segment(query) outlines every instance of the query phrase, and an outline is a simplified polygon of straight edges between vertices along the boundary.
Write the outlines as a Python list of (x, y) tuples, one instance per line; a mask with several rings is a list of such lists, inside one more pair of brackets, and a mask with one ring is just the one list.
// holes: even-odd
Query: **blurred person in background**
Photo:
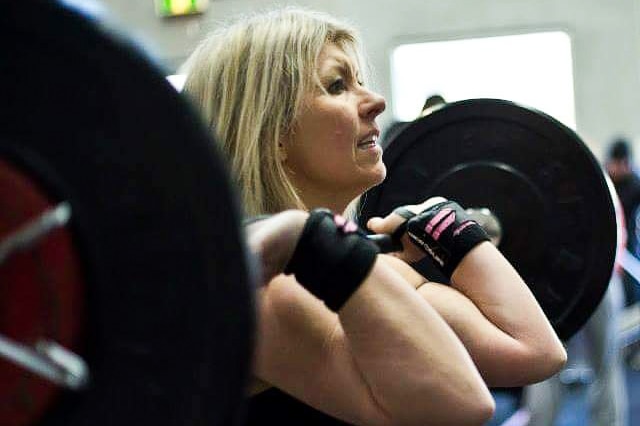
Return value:
[(570, 386), (584, 386), (589, 424), (596, 426), (626, 426), (628, 422), (628, 399), (623, 358), (619, 342), (619, 327), (624, 307), (637, 302), (637, 282), (620, 266), (620, 259), (625, 248), (635, 254), (637, 245), (635, 217), (640, 198), (640, 180), (633, 169), (631, 145), (626, 138), (617, 137), (608, 145), (604, 163), (604, 167), (620, 197), (614, 195), (618, 225), (618, 256), (608, 289), (598, 308), (580, 331), (566, 343), (569, 360), (565, 369), (549, 379), (524, 389), (522, 403), (528, 419), (528, 426), (553, 426), (557, 420)]
[[(640, 178), (634, 168), (632, 145), (628, 138), (622, 137), (616, 137), (611, 142), (608, 147), (604, 164), (607, 173), (611, 179), (622, 204), (627, 234), (627, 241), (626, 248), (633, 256), (638, 257), (638, 244), (637, 227), (640, 202)], [(636, 303), (640, 298), (639, 282), (627, 272), (623, 270), (622, 277), (625, 290), (625, 305), (630, 306)]]
[[(384, 149), (390, 144), (392, 140), (396, 138), (412, 121), (399, 121), (395, 120), (386, 127), (381, 137), (381, 145)], [(445, 98), (440, 93), (434, 93), (426, 98), (421, 110), (416, 119), (421, 118), (440, 108), (446, 104)]]

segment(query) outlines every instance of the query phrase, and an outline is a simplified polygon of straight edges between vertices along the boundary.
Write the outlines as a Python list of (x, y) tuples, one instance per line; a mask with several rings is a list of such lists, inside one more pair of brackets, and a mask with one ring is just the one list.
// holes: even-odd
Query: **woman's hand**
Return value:
[(257, 256), (262, 270), (261, 283), (266, 284), (277, 275), (283, 272), (293, 254), (309, 214), (301, 210), (288, 210), (250, 223), (245, 229), (250, 250)]
[[(386, 234), (393, 235), (395, 231), (409, 219), (399, 214), (398, 208), (384, 218), (376, 217), (371, 218), (367, 223), (367, 228), (378, 234)], [(403, 250), (399, 252), (388, 253), (391, 255), (399, 258), (408, 263), (416, 262), (420, 260), (425, 256), (425, 252), (414, 244), (404, 232), (400, 239), (402, 243)], [(432, 197), (419, 204), (402, 206), (402, 208), (410, 212), (414, 215), (418, 215), (426, 209), (436, 204), (447, 200), (442, 197)]]
[(465, 217), (465, 212), (458, 206), (438, 197), (416, 206), (404, 206), (384, 218), (371, 219), (368, 226), (376, 232), (389, 233), (402, 228), (407, 216), (417, 213), (407, 224), (408, 231), (402, 237), (404, 250), (395, 256), (407, 262), (417, 261), (427, 252), (449, 280), (449, 285), (434, 283), (419, 284), (427, 280), (403, 262), (388, 263), (409, 282), (417, 285), (418, 291), (438, 312), (454, 330), (472, 356), (488, 385), (509, 387), (522, 385), (542, 380), (557, 372), (566, 361), (566, 352), (531, 291), (515, 269), (493, 244), (488, 242), (489, 238), (474, 222)]

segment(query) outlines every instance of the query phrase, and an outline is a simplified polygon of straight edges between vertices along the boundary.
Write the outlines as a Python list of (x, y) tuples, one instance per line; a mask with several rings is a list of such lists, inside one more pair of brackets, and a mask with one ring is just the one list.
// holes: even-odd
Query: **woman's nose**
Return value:
[(360, 106), (360, 113), (364, 118), (373, 119), (382, 113), (386, 108), (386, 102), (384, 97), (373, 91), (368, 91), (366, 96)]

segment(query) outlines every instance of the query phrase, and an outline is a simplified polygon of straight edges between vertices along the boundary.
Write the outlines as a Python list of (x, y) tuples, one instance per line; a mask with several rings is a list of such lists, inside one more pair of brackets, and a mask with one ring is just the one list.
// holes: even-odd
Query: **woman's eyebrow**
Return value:
[(350, 78), (358, 75), (360, 73), (354, 73), (353, 67), (345, 60), (341, 59), (333, 58), (332, 63), (328, 65), (325, 69), (321, 70), (321, 74), (324, 76), (331, 73), (336, 72), (342, 75)]

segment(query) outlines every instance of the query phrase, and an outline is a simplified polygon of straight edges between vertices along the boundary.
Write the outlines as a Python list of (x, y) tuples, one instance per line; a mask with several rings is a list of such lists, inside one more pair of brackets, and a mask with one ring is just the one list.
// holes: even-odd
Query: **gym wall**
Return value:
[[(389, 56), (392, 49), (400, 43), (524, 33), (543, 30), (564, 30), (572, 37), (577, 129), (597, 156), (601, 156), (604, 146), (613, 133), (624, 133), (640, 141), (640, 122), (637, 111), (640, 99), (640, 4), (632, 0), (605, 2), (598, 0), (538, 0), (534, 1), (492, 0), (450, 0), (445, 2), (432, 0), (305, 0), (294, 3), (329, 12), (352, 20), (363, 32), (369, 55), (376, 73), (376, 88), (390, 101), (391, 95)], [(289, 0), (280, 1), (262, 0), (210, 0), (208, 11), (202, 15), (179, 18), (162, 19), (155, 16), (153, 0), (101, 0), (119, 22), (138, 38), (173, 70), (179, 65), (202, 36), (215, 27), (216, 22), (237, 14), (284, 4), (294, 4)], [(383, 125), (391, 122), (391, 107), (380, 119)]]

